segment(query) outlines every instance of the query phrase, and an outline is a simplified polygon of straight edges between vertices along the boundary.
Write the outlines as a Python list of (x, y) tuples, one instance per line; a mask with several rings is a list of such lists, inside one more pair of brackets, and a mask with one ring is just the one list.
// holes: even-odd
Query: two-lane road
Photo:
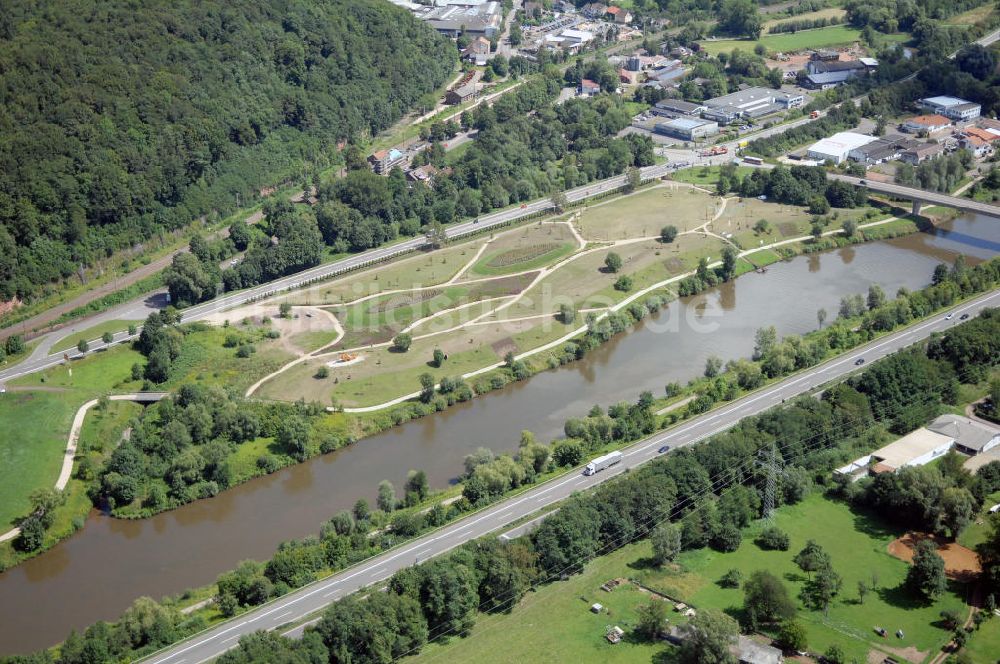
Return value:
[(271, 630), (314, 614), (332, 602), (366, 587), (383, 581), (399, 570), (432, 557), (440, 555), (469, 540), (487, 535), (568, 497), (574, 492), (589, 489), (619, 474), (656, 458), (660, 447), (667, 444), (675, 449), (698, 441), (731, 427), (743, 418), (762, 412), (814, 387), (842, 377), (858, 368), (857, 361), (861, 359), (871, 362), (957, 324), (964, 314), (974, 315), (984, 307), (1000, 305), (1000, 291), (994, 291), (954, 308), (950, 321), (941, 314), (887, 336), (767, 387), (665, 432), (659, 433), (625, 448), (623, 461), (612, 468), (589, 477), (575, 471), (542, 484), (520, 495), (496, 504), (344, 571), (307, 586), (146, 658), (147, 664), (198, 664), (215, 658), (235, 646), (241, 636), (259, 630)]
[[(418, 236), (404, 241), (370, 250), (335, 262), (318, 266), (251, 288), (218, 297), (214, 299), (182, 310), (184, 322), (197, 321), (222, 311), (339, 275), (421, 249), (428, 243), (425, 237)], [(516, 207), (481, 216), (477, 220), (465, 222), (448, 227), (446, 232), (448, 239), (457, 239), (479, 232), (513, 223), (552, 208), (551, 198), (544, 198)], [(0, 385), (9, 380), (54, 366), (64, 361), (63, 353), (44, 354), (36, 353), (23, 361), (0, 372)], [(622, 175), (591, 183), (566, 192), (567, 199), (572, 202), (606, 194), (622, 187), (626, 177)], [(643, 180), (655, 179), (671, 171), (666, 163), (642, 168)], [(107, 346), (99, 339), (92, 339), (88, 343), (91, 352)], [(114, 334), (113, 344), (120, 343), (130, 338), (125, 330)], [(108, 320), (114, 320), (122, 309), (117, 307), (103, 316)], [(73, 357), (81, 356), (75, 349), (68, 353)], [(135, 302), (121, 306), (134, 308)]]

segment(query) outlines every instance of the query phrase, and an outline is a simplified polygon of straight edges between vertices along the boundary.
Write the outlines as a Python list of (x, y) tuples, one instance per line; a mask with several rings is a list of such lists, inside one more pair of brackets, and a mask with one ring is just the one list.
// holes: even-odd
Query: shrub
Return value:
[(788, 551), (790, 544), (789, 535), (777, 527), (771, 526), (764, 530), (757, 539), (757, 543), (762, 549), (769, 550), (773, 550)]

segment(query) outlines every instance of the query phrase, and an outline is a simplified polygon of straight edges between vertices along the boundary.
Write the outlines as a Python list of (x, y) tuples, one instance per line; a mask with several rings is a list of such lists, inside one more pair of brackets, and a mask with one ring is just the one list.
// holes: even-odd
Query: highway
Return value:
[(217, 657), (237, 645), (239, 637), (260, 630), (272, 630), (309, 617), (334, 601), (369, 586), (383, 582), (400, 569), (445, 553), (466, 541), (487, 535), (568, 497), (574, 492), (586, 490), (657, 457), (661, 445), (669, 445), (674, 449), (692, 444), (731, 427), (742, 419), (780, 404), (786, 400), (858, 369), (857, 361), (862, 358), (869, 363), (923, 339), (932, 333), (944, 331), (958, 323), (963, 314), (974, 315), (984, 307), (1000, 305), (1000, 289), (951, 309), (948, 320), (943, 313), (887, 336), (746, 396), (667, 431), (656, 434), (623, 449), (624, 460), (618, 465), (589, 477), (582, 475), (581, 468), (537, 486), (522, 494), (496, 504), (339, 573), (305, 587), (145, 658), (146, 664), (199, 664)]
[[(365, 267), (420, 249), (428, 243), (424, 236), (417, 236), (408, 240), (366, 251), (338, 261), (314, 267), (255, 287), (224, 295), (181, 311), (183, 322), (193, 322), (225, 310)], [(478, 220), (465, 222), (446, 227), (447, 239), (456, 239), (506, 225), (545, 211), (552, 207), (551, 198), (544, 198), (512, 208), (480, 216)], [(49, 354), (36, 354), (0, 372), (0, 385), (9, 380), (45, 369), (65, 361), (64, 352)], [(566, 192), (567, 201), (574, 202), (608, 193), (620, 188), (625, 184), (625, 176), (621, 175), (585, 185)], [(659, 178), (672, 170), (666, 163), (641, 169), (643, 180)], [(122, 316), (124, 311), (135, 311), (136, 301), (114, 308), (102, 315), (102, 319), (113, 320)], [(89, 353), (105, 348), (105, 344), (99, 338), (88, 341)], [(128, 340), (127, 330), (114, 334), (112, 345)], [(78, 358), (82, 355), (75, 349), (67, 353), (72, 358)], [(61, 331), (60, 338), (68, 334)], [(95, 323), (91, 320), (88, 327)]]

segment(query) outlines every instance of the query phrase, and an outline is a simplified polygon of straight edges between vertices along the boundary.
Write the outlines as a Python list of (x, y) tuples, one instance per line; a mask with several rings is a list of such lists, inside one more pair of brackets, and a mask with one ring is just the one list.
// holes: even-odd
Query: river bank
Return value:
[[(379, 480), (388, 479), (400, 486), (409, 468), (426, 469), (432, 487), (448, 486), (460, 470), (462, 457), (482, 445), (498, 450), (514, 449), (521, 429), (532, 429), (542, 441), (557, 437), (566, 418), (584, 413), (594, 404), (634, 398), (643, 388), (662, 393), (664, 383), (699, 375), (709, 354), (728, 359), (750, 355), (755, 328), (775, 323), (781, 334), (805, 332), (816, 327), (815, 309), (822, 306), (834, 311), (841, 296), (865, 291), (870, 283), (880, 283), (887, 292), (924, 285), (935, 263), (952, 260), (958, 252), (986, 258), (996, 253), (1000, 237), (992, 220), (964, 219), (931, 235), (923, 234), (802, 257), (774, 265), (765, 275), (751, 274), (695, 298), (673, 301), (660, 315), (641, 324), (633, 333), (616, 337), (578, 363), (564, 366), (443, 412), (396, 427), (338, 451), (248, 483), (217, 496), (150, 519), (124, 522), (93, 514), (84, 529), (48, 553), (0, 575), (3, 619), (3, 650), (44, 643), (31, 635), (40, 627), (16, 609), (24, 598), (37, 599), (56, 623), (46, 639), (61, 639), (68, 629), (99, 617), (113, 618), (138, 594), (160, 596), (209, 582), (244, 557), (268, 557), (279, 541), (309, 534), (339, 509), (349, 508), (359, 496), (372, 496)], [(803, 291), (811, 293), (807, 302), (798, 301)]]

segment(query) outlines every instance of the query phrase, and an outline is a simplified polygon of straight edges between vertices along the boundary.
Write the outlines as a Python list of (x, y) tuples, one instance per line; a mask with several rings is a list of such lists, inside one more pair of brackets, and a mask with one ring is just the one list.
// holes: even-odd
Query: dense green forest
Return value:
[(254, 196), (261, 186), (337, 163), (337, 143), (370, 135), (391, 125), (421, 97), (440, 86), (454, 69), (455, 47), (403, 10), (378, 0), (254, 0), (233, 4), (217, 0), (154, 0), (137, 4), (123, 0), (10, 0), (0, 14), (0, 296), (30, 298), (93, 261), (214, 212), (223, 213)]

